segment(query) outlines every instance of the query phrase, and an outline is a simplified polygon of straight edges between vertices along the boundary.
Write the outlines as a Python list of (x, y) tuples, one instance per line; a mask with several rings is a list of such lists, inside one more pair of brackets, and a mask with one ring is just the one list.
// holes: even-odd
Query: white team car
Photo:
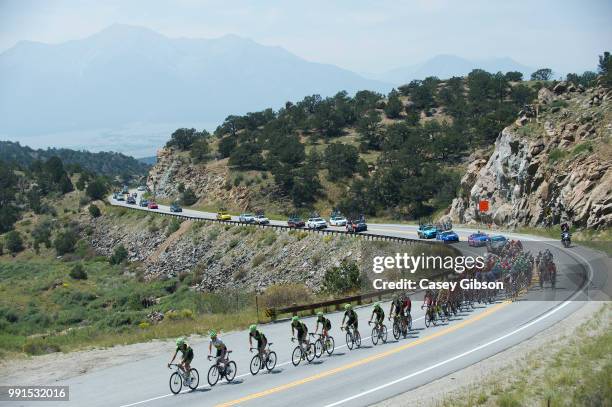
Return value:
[(306, 223), (306, 227), (312, 229), (323, 229), (327, 227), (327, 224), (325, 220), (319, 217), (315, 217), (317, 218), (309, 218), (307, 222)]
[(332, 226), (346, 226), (347, 222), (347, 220), (345, 217), (337, 215), (333, 215), (335, 216), (331, 216), (330, 219), (329, 224)]
[(263, 225), (271, 223), (270, 222), (270, 221), (265, 215), (261, 214), (254, 216), (254, 222), (257, 224)]
[(247, 223), (251, 223), (255, 222), (255, 215), (254, 215), (251, 213), (244, 213), (239, 216), (239, 221), (242, 222)]
[(141, 192), (146, 191), (146, 187), (142, 185), (138, 187), (137, 190)]

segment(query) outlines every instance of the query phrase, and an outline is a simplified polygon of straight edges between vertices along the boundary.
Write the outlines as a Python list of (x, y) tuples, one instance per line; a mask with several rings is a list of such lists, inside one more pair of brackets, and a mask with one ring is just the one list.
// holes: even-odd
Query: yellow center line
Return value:
[(506, 306), (512, 302), (505, 301), (492, 307), (476, 316), (422, 338), (417, 339), (411, 342), (393, 349), (352, 362), (342, 366), (279, 386), (245, 396), (241, 398), (230, 401), (217, 405), (217, 407), (227, 407), (237, 405), (255, 399), (264, 397), (273, 394), (304, 384), (336, 374), (351, 369), (389, 356), (442, 336), (446, 335), (459, 329), (482, 319)]

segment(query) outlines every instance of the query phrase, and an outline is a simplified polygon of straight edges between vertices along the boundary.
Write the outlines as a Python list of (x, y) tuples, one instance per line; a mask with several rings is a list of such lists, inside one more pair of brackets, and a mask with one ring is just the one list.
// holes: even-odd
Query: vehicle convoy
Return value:
[(468, 236), (468, 245), (473, 247), (477, 247), (486, 246), (490, 238), (489, 237), (486, 233), (483, 233), (479, 231), (476, 233), (472, 234)]
[(216, 215), (216, 219), (219, 220), (231, 220), (231, 215), (225, 210), (219, 210)]
[(298, 228), (303, 227), (305, 226), (305, 222), (299, 217), (297, 216), (293, 216), (288, 219), (287, 224), (290, 227)]
[(254, 217), (254, 223), (258, 224), (259, 225), (266, 225), (270, 223), (270, 220), (263, 214), (259, 214)]
[(424, 239), (431, 239), (436, 238), (437, 232), (438, 234), (438, 230), (434, 225), (428, 224), (423, 224), (418, 226), (420, 227), (419, 228), (417, 232), (419, 238)]
[(310, 229), (323, 229), (327, 228), (327, 224), (326, 222), (323, 218), (319, 217), (312, 217), (314, 218), (309, 218), (307, 222), (306, 223), (306, 227)]
[(459, 236), (453, 231), (447, 231), (443, 232), (439, 232), (436, 236), (436, 239), (445, 243), (454, 242), (458, 242), (459, 240)]
[(346, 231), (350, 233), (357, 233), (365, 231), (367, 231), (367, 225), (364, 217), (360, 217), (362, 218), (348, 220), (346, 224)]
[(176, 203), (172, 203), (169, 208), (170, 212), (182, 212), (182, 208), (180, 207), (178, 203), (174, 202)]
[(147, 208), (150, 209), (158, 209), (158, 205), (157, 203), (153, 201), (149, 201), (147, 205)]
[(239, 221), (245, 223), (254, 223), (255, 221), (255, 215), (251, 213), (244, 213), (239, 215)]

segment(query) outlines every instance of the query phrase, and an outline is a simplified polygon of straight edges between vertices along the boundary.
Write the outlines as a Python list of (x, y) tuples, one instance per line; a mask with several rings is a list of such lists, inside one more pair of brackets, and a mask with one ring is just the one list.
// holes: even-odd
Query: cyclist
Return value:
[(328, 333), (331, 328), (331, 321), (325, 317), (323, 312), (319, 311), (317, 314), (318, 319), (317, 317), (316, 325), (315, 334), (317, 333), (319, 328), (319, 324), (321, 324), (323, 337), (326, 338), (328, 337)]
[(411, 321), (411, 301), (410, 297), (407, 292), (403, 294), (402, 303), (402, 307), (403, 315), (405, 319), (406, 323), (407, 328), (408, 327), (410, 326), (409, 321)]
[(215, 330), (210, 330), (209, 335), (211, 339), (209, 346), (209, 356), (212, 355), (212, 347), (214, 346), (216, 349), (216, 354), (217, 362), (220, 362), (225, 365), (227, 361), (226, 358), (227, 352), (227, 348), (225, 344), (219, 339)]
[(301, 321), (298, 316), (293, 316), (291, 325), (292, 333), (292, 337), (295, 337), (297, 331), (297, 336), (298, 342), (301, 346), (309, 343), (307, 337), (308, 329), (306, 325)]
[(422, 310), (425, 307), (427, 307), (426, 313), (426, 317), (430, 320), (432, 320), (434, 315), (435, 301), (435, 296), (432, 290), (428, 289), (425, 292), (423, 303), (421, 307)]
[(168, 368), (175, 359), (179, 351), (181, 352), (182, 356), (179, 366), (183, 371), (187, 377), (186, 376), (185, 380), (188, 386), (190, 380), (189, 373), (190, 369), (190, 364), (194, 357), (194, 353), (192, 348), (188, 345), (183, 337), (181, 337), (176, 340), (176, 345), (177, 347), (173, 355), (171, 360), (168, 364)]
[(403, 310), (403, 304), (398, 294), (394, 294), (393, 297), (390, 308), (389, 315), (389, 320), (391, 320), (394, 315), (401, 321), (403, 321), (402, 317), (403, 315), (402, 308)]
[[(358, 319), (357, 314), (352, 308), (351, 304), (346, 303), (345, 306), (345, 311), (342, 322), (342, 326), (344, 326), (348, 329), (352, 327), (355, 335), (359, 335), (358, 328)], [(346, 325), (344, 324), (346, 319)]]
[(369, 323), (371, 323), (374, 318), (375, 316), (376, 318), (375, 323), (377, 327), (378, 328), (382, 327), (384, 320), (385, 314), (379, 302), (375, 302), (371, 317)]
[(262, 332), (258, 330), (256, 325), (252, 324), (249, 328), (249, 340), (250, 350), (252, 353), (252, 339), (255, 339), (257, 342), (257, 347), (259, 355), (262, 361), (267, 358), (268, 351), (265, 349), (268, 342), (266, 336)]

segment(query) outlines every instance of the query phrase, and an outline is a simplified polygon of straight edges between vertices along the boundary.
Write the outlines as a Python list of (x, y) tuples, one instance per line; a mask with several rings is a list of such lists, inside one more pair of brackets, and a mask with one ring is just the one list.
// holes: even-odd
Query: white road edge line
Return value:
[[(532, 326), (550, 316), (569, 305), (578, 294), (582, 292), (582, 290), (578, 291), (568, 300), (527, 324), (520, 327), (511, 332), (476, 347), (470, 350), (440, 362), (400, 378), (394, 380), (387, 383), (370, 389), (352, 396), (327, 405), (324, 407), (334, 407), (356, 399), (396, 384), (434, 369), (471, 354), (507, 338)], [(589, 273), (589, 277), (583, 288), (589, 284), (592, 278), (593, 271), (589, 262), (580, 254), (572, 252), (575, 255), (581, 258), (588, 268)]]
[[(135, 402), (119, 406), (120, 407), (129, 407), (146, 403), (175, 395), (170, 393), (163, 395), (159, 396), (148, 399)], [(276, 367), (284, 366), (292, 363), (291, 360), (278, 364)], [(250, 373), (246, 373), (241, 375), (236, 376), (236, 378), (246, 377), (250, 375)], [(197, 386), (199, 387), (195, 390), (210, 387), (209, 385)], [(335, 347), (335, 349), (339, 349), (348, 346), (346, 344)], [(181, 394), (191, 392), (191, 390), (186, 390), (181, 392)], [(413, 322), (424, 318), (424, 316), (414, 319)], [(372, 336), (367, 336), (369, 337), (361, 338), (364, 340), (370, 339)]]

